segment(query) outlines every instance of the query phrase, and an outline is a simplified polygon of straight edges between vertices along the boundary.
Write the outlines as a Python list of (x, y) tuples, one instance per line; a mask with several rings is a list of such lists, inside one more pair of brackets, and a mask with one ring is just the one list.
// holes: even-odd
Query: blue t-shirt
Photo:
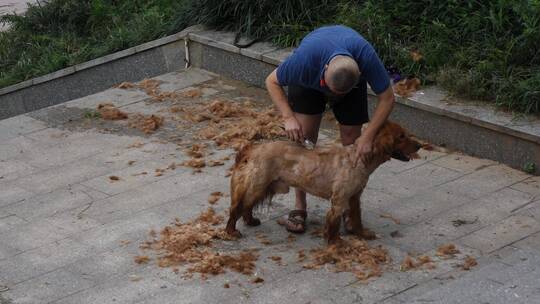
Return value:
[(329, 26), (319, 28), (307, 35), (302, 41), (299, 46), (277, 69), (277, 79), (281, 86), (296, 85), (327, 93), (329, 91), (324, 82), (324, 66), (329, 63), (331, 59), (338, 55), (345, 55), (351, 57), (356, 61), (361, 72), (361, 76), (368, 82), (372, 89), (377, 94), (383, 93), (390, 85), (389, 75), (371, 44), (364, 39), (359, 33), (348, 27), (339, 25)]

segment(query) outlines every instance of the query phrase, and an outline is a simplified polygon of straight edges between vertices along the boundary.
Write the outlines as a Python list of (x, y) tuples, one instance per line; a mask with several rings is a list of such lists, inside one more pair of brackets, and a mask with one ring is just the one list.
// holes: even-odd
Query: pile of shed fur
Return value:
[[(190, 277), (195, 273), (200, 273), (202, 278), (206, 278), (209, 275), (215, 275), (224, 273), (226, 269), (238, 272), (247, 275), (253, 274), (255, 267), (255, 262), (258, 258), (257, 252), (253, 250), (244, 250), (239, 252), (223, 254), (214, 249), (214, 243), (219, 240), (230, 240), (230, 237), (221, 229), (217, 227), (223, 222), (223, 216), (217, 215), (213, 208), (208, 208), (205, 212), (201, 213), (196, 219), (183, 223), (178, 219), (172, 224), (163, 228), (159, 233), (151, 232), (152, 239), (143, 243), (140, 247), (142, 250), (151, 249), (157, 252), (157, 264), (161, 267), (173, 267), (175, 273), (179, 271), (178, 267), (186, 265), (188, 266), (184, 273), (184, 277)], [(136, 261), (141, 259), (141, 256), (137, 256)]]

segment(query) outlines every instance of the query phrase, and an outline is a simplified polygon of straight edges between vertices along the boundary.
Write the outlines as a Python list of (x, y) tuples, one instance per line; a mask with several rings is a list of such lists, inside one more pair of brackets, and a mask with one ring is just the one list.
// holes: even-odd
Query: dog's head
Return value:
[(403, 161), (408, 161), (413, 158), (417, 157), (416, 153), (422, 146), (418, 141), (414, 140), (408, 132), (398, 124), (388, 121), (380, 129), (374, 141), (374, 146), (373, 150), (375, 154), (383, 155), (389, 158), (394, 158)]

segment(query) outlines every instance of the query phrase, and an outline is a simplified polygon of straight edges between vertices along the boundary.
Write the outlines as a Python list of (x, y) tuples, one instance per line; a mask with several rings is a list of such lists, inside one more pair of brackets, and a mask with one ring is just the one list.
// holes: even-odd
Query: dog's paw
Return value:
[(361, 238), (367, 240), (372, 240), (376, 239), (376, 233), (366, 228), (362, 228), (360, 232), (356, 234)]
[(261, 223), (260, 219), (256, 218), (252, 218), (249, 220), (244, 221), (247, 226), (259, 226)]
[(230, 237), (232, 239), (237, 239), (242, 237), (242, 234), (237, 230), (236, 229), (232, 230), (225, 229), (225, 231), (228, 237)]
[(335, 237), (327, 239), (327, 242), (329, 246), (331, 245), (335, 245), (339, 244), (343, 242), (343, 239), (341, 237), (337, 236), (338, 237)]

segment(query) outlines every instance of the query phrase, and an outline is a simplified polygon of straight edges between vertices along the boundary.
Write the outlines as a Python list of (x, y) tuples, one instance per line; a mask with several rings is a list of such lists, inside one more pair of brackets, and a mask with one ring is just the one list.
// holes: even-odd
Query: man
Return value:
[[(344, 26), (337, 25), (319, 28), (307, 35), (293, 54), (267, 77), (266, 84), (270, 97), (283, 116), (286, 134), (291, 140), (298, 141), (308, 139), (316, 143), (323, 112), (328, 101), (338, 122), (343, 146), (353, 144), (357, 138), (355, 165), (359, 160), (365, 163), (370, 160), (374, 136), (390, 114), (394, 103), (394, 95), (388, 74), (373, 48), (362, 36), (352, 29)], [(295, 208), (283, 223), (288, 231), (301, 233), (305, 231), (306, 209), (306, 193), (296, 188), (296, 197)], [(367, 92), (366, 80), (378, 97), (378, 103), (370, 123), (363, 133), (361, 131), (362, 125), (368, 121)], [(284, 91), (283, 86), (288, 86), (288, 99)], [(347, 216), (344, 223), (348, 229)]]

